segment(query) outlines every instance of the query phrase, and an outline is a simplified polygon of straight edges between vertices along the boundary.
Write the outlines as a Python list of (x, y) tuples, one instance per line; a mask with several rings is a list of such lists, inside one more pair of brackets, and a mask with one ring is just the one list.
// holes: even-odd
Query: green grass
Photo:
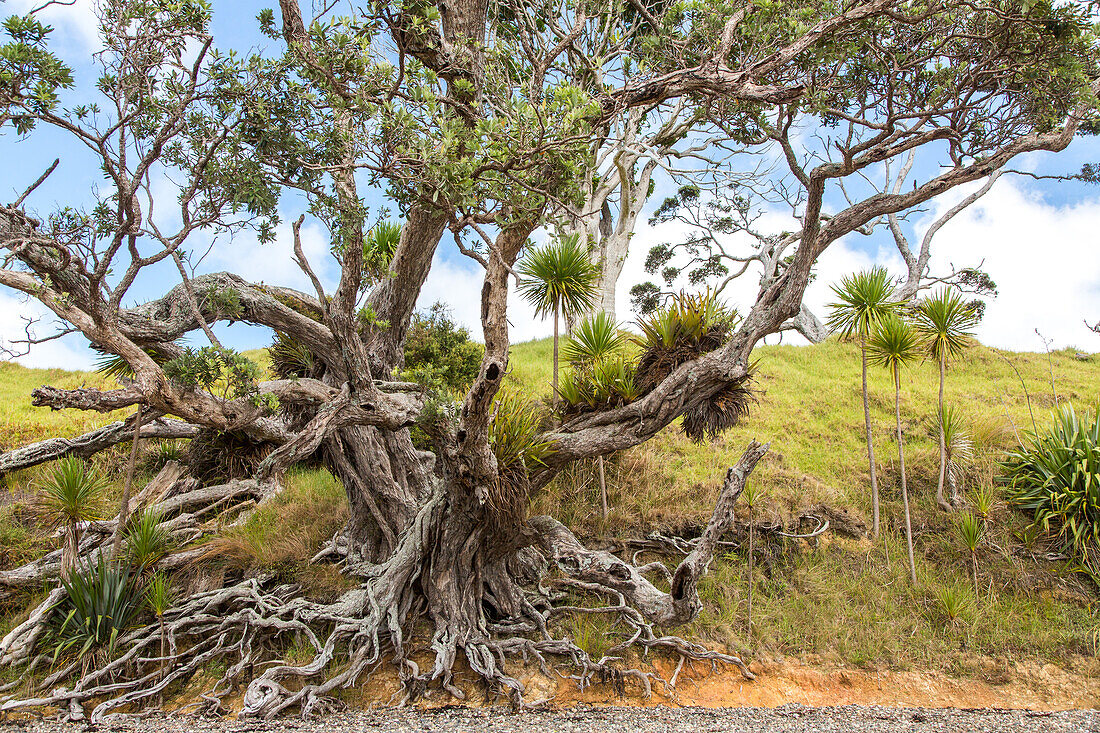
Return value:
[(327, 471), (312, 469), (295, 469), (288, 474), (286, 489), (250, 515), (243, 524), (222, 531), (208, 543), (208, 561), (242, 571), (273, 570), (304, 585), (308, 591), (321, 595), (327, 595), (347, 585), (330, 565), (310, 565), (308, 561), (333, 534), (343, 526), (347, 518), (347, 502), (342, 484)]
[[(692, 444), (674, 426), (619, 458), (627, 467), (615, 498), (616, 514), (608, 525), (635, 529), (702, 521), (709, 516), (721, 477), (752, 438), (771, 442), (771, 451), (753, 476), (766, 484), (767, 502), (776, 509), (788, 511), (821, 503), (850, 508), (869, 517), (870, 503), (860, 390), (859, 351), (854, 345), (832, 340), (813, 347), (761, 346), (753, 354), (761, 360), (756, 383), (760, 395), (747, 420), (712, 443)], [(957, 405), (976, 440), (979, 454), (1003, 448), (1032, 425), (1025, 393), (1006, 357), (1020, 371), (1030, 395), (1037, 423), (1045, 423), (1054, 404), (1046, 354), (1004, 352), (977, 346), (948, 370), (946, 401)], [(938, 472), (938, 429), (936, 421), (937, 374), (933, 363), (908, 370), (901, 401), (907, 469), (912, 494), (930, 511)], [(888, 500), (900, 499), (896, 443), (893, 437), (893, 388), (886, 370), (872, 370), (870, 384), (875, 447), (883, 492)], [(1069, 349), (1052, 354), (1059, 399), (1092, 405), (1100, 399), (1100, 354), (1080, 362)], [(509, 378), (527, 393), (549, 399), (548, 339), (513, 345)], [(990, 465), (979, 458), (971, 468), (971, 487)], [(571, 501), (570, 495), (554, 496), (548, 506)], [(578, 519), (589, 514), (581, 506), (567, 513)], [(576, 496), (584, 504), (590, 497)]]
[(47, 408), (32, 407), (30, 396), (33, 389), (46, 384), (65, 389), (88, 387), (114, 390), (118, 385), (114, 380), (92, 373), (50, 369), (31, 369), (10, 362), (0, 363), (0, 451), (5, 450), (48, 437), (59, 436), (72, 437), (122, 417), (133, 410), (104, 414), (74, 410), (53, 411)]
[[(967, 571), (968, 554), (951, 531), (951, 517), (938, 510), (933, 499), (937, 474), (936, 369), (930, 362), (908, 371), (901, 400), (920, 583), (914, 589), (906, 578), (890, 381), (886, 371), (871, 372), (872, 417), (883, 495), (885, 538), (879, 546), (826, 535), (819, 543), (781, 542), (763, 533), (757, 565), (752, 649), (745, 650), (745, 563), (737, 548), (716, 560), (701, 587), (705, 610), (685, 633), (705, 642), (756, 655), (816, 655), (835, 661), (871, 666), (930, 667), (966, 671), (975, 654), (1061, 661), (1074, 654), (1095, 654), (1099, 645), (1096, 590), (1054, 563), (1038, 560), (1046, 545), (1023, 532), (1027, 518), (1000, 505), (994, 512), (979, 558), (980, 597), (975, 600)], [(583, 535), (643, 536), (651, 531), (694, 531), (709, 518), (722, 476), (752, 437), (773, 445), (752, 478), (764, 489), (757, 515), (762, 522), (788, 521), (796, 512), (823, 502), (869, 521), (870, 505), (860, 395), (858, 348), (835, 340), (812, 347), (766, 346), (757, 349), (759, 398), (746, 422), (709, 444), (691, 444), (674, 425), (646, 444), (621, 453), (606, 462), (612, 515), (601, 521), (594, 465), (581, 462), (535, 497), (531, 511), (553, 514)], [(976, 346), (948, 370), (947, 401), (958, 406), (976, 443), (976, 459), (967, 471), (964, 492), (990, 485), (999, 452), (1015, 443), (1015, 435), (1047, 422), (1053, 403), (1051, 369), (1059, 398), (1086, 407), (1100, 402), (1100, 355), (1079, 361), (1073, 349), (1047, 354), (1019, 354)], [(341, 579), (304, 563), (344, 521), (347, 503), (339, 483), (323, 470), (294, 471), (287, 490), (239, 527), (224, 530), (212, 544), (210, 562), (247, 572), (268, 568), (302, 583), (316, 595), (331, 595), (342, 587)], [(56, 434), (74, 435), (118, 417), (30, 408), (29, 393), (38, 384), (113, 386), (87, 373), (32, 370), (4, 364), (0, 368), (0, 439), (12, 445)], [(509, 386), (533, 398), (549, 399), (552, 343), (547, 339), (513, 345)], [(0, 566), (18, 563), (54, 545), (23, 523), (18, 505), (0, 508)], [(562, 618), (556, 626), (598, 655), (627, 631), (602, 615)], [(958, 621), (947, 620), (937, 597), (943, 587), (952, 587), (971, 601)], [(98, 458), (110, 478), (118, 476), (126, 451), (120, 449)], [(8, 478), (8, 490), (18, 493), (37, 475), (33, 469)], [(265, 366), (265, 350), (245, 353)]]

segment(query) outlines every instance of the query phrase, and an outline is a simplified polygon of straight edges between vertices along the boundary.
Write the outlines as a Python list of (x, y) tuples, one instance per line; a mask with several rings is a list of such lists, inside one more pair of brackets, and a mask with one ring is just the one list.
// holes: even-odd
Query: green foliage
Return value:
[(560, 238), (542, 247), (529, 251), (516, 269), (521, 278), (518, 288), (519, 293), (535, 307), (537, 315), (541, 317), (557, 313), (564, 315), (581, 313), (589, 307), (597, 293), (596, 288), (600, 272), (599, 267), (590, 260), (588, 253), (575, 234)]
[(947, 287), (943, 287), (919, 303), (914, 312), (914, 326), (923, 339), (930, 355), (938, 362), (941, 358), (948, 359), (956, 357), (969, 345), (973, 342), (974, 331), (980, 319), (978, 312), (971, 302), (966, 301), (957, 290)]
[(167, 528), (163, 524), (161, 515), (146, 509), (132, 519), (125, 531), (125, 551), (127, 560), (132, 568), (139, 573), (144, 574), (152, 568), (175, 548), (175, 542)]
[(381, 221), (368, 231), (363, 243), (364, 253), (363, 267), (367, 282), (373, 282), (383, 277), (387, 272), (390, 264), (400, 242), (401, 227), (399, 223), (388, 221)]
[(975, 552), (983, 540), (985, 529), (984, 523), (978, 516), (971, 512), (967, 512), (960, 515), (955, 519), (953, 527), (956, 535), (967, 551), (971, 553)]
[(184, 461), (186, 454), (186, 446), (183, 441), (174, 439), (164, 439), (156, 441), (152, 446), (150, 453), (150, 461), (154, 468), (158, 470), (171, 461)]
[(244, 399), (254, 406), (272, 412), (279, 408), (277, 400), (273, 395), (260, 395), (256, 384), (263, 376), (263, 371), (255, 362), (232, 349), (207, 346), (202, 348), (185, 347), (180, 355), (164, 364), (164, 370), (167, 377), (185, 390), (199, 388), (212, 392), (216, 389), (223, 398)]
[(177, 594), (170, 579), (165, 573), (157, 571), (144, 583), (144, 606), (160, 620), (176, 600)]
[(58, 104), (57, 90), (72, 87), (73, 81), (72, 70), (47, 48), (47, 42), (53, 28), (42, 23), (30, 14), (22, 16), (8, 16), (3, 23), (4, 34), (11, 40), (0, 46), (0, 86), (4, 90), (0, 97), (0, 121), (10, 121), (18, 135), (24, 135), (33, 129), (39, 117), (54, 110)]
[(1009, 502), (1032, 516), (1033, 526), (1056, 536), (1061, 542), (1062, 551), (1082, 560), (1100, 548), (1100, 416), (1086, 412), (1079, 418), (1072, 405), (1065, 405), (1053, 414), (1052, 425), (1044, 431), (1028, 434), (1024, 444), (1009, 452), (1002, 466), (1004, 474), (1001, 478), (1007, 490)]
[(962, 622), (971, 610), (972, 600), (966, 591), (959, 587), (951, 585), (945, 585), (936, 590), (935, 597), (939, 611), (948, 623), (955, 624)]
[(718, 298), (717, 293), (708, 290), (697, 294), (682, 292), (658, 310), (639, 319), (637, 324), (642, 334), (633, 340), (643, 350), (638, 362), (638, 379), (643, 392), (648, 392), (680, 365), (722, 345), (740, 319), (736, 311), (725, 306)]
[(610, 314), (600, 312), (585, 319), (575, 327), (563, 350), (565, 357), (571, 364), (571, 370), (567, 372), (559, 389), (563, 412), (572, 413), (617, 407), (637, 399), (641, 393), (636, 384), (633, 360), (625, 351), (626, 341)]
[(988, 522), (992, 517), (992, 515), (997, 505), (996, 491), (993, 484), (984, 482), (979, 484), (975, 490), (969, 494), (969, 501), (972, 508), (976, 515), (984, 522)]
[[(635, 382), (642, 395), (654, 388), (680, 365), (717, 348), (725, 342), (740, 320), (736, 311), (725, 306), (718, 298), (717, 293), (709, 289), (699, 294), (681, 293), (671, 299), (661, 308), (639, 319), (640, 335), (633, 340), (642, 349), (637, 366)], [(719, 392), (685, 411), (682, 421), (682, 432), (695, 442), (714, 437), (736, 425), (747, 415), (753, 393), (750, 386), (755, 365), (751, 365), (748, 374), (722, 388)]]
[(128, 569), (103, 558), (93, 567), (88, 567), (61, 579), (66, 595), (54, 610), (51, 624), (45, 638), (46, 643), (52, 647), (54, 660), (71, 655), (81, 660), (91, 654), (100, 662), (112, 657), (118, 637), (129, 629), (141, 607), (142, 598)]
[(495, 402), (490, 423), (489, 440), (502, 474), (515, 470), (535, 468), (544, 465), (544, 461), (553, 451), (553, 443), (537, 440), (543, 430), (543, 416), (534, 404), (512, 393), (505, 393)]
[(444, 303), (435, 303), (427, 312), (414, 314), (410, 322), (404, 350), (405, 367), (402, 373), (403, 378), (418, 382), (436, 391), (448, 392), (465, 391), (477, 376), (485, 348), (471, 339), (467, 329), (456, 324)]
[(590, 363), (578, 363), (565, 376), (559, 388), (559, 393), (565, 412), (570, 413), (608, 409), (626, 404), (639, 398), (641, 393), (637, 386), (633, 360), (622, 352), (609, 355)]
[(625, 344), (625, 340), (612, 316), (605, 312), (600, 312), (582, 320), (573, 330), (563, 349), (564, 358), (575, 365), (596, 362), (620, 351)]
[(870, 269), (843, 277), (840, 287), (834, 285), (832, 289), (837, 301), (829, 305), (830, 313), (827, 323), (828, 327), (843, 338), (865, 338), (871, 335), (876, 324), (898, 308), (900, 302), (892, 300), (894, 292), (888, 272), (884, 267), (875, 266)]
[(281, 332), (275, 332), (272, 345), (266, 348), (270, 357), (273, 372), (279, 379), (310, 378), (320, 378), (323, 373), (323, 365), (304, 344), (293, 337)]
[(39, 494), (36, 507), (41, 521), (48, 526), (55, 528), (102, 519), (102, 504), (106, 481), (82, 459), (70, 457), (58, 461), (38, 484)]
[(495, 402), (489, 425), (489, 442), (498, 463), (498, 475), (495, 485), (491, 487), (487, 502), (491, 510), (490, 520), (498, 525), (507, 526), (519, 521), (526, 515), (530, 493), (529, 472), (543, 466), (546, 458), (553, 452), (553, 443), (539, 440), (544, 427), (544, 417), (534, 404), (514, 394), (505, 393)]
[(243, 307), (239, 291), (233, 288), (219, 288), (211, 287), (202, 294), (206, 310), (222, 317), (226, 317), (231, 321), (240, 319), (243, 314)]
[(918, 334), (911, 324), (895, 313), (889, 313), (873, 324), (873, 329), (866, 344), (869, 361), (873, 364), (887, 368), (895, 379), (899, 380), (902, 368), (918, 361), (921, 357), (921, 342)]

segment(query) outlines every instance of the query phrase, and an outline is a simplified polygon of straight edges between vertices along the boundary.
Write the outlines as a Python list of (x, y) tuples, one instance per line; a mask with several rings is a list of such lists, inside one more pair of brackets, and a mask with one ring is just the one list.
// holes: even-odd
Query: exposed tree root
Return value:
[[(754, 442), (728, 473), (708, 528), (673, 573), (656, 562), (639, 568), (605, 551), (585, 549), (565, 526), (548, 517), (531, 517), (528, 532), (533, 544), (492, 562), (473, 558), (481, 587), (446, 593), (451, 570), (439, 574), (439, 565), (449, 557), (438, 552), (448, 536), (443, 525), (452, 496), (438, 483), (385, 563), (345, 563), (345, 571), (363, 582), (332, 603), (322, 604), (300, 597), (296, 585), (274, 584), (271, 578), (253, 578), (188, 598), (168, 611), (162, 620), (131, 632), (119, 641), (120, 656), (84, 675), (78, 661), (58, 669), (36, 686), (36, 697), (0, 697), (0, 713), (31, 707), (54, 707), (79, 720), (91, 703), (90, 722), (99, 725), (120, 709), (159, 699), (167, 688), (186, 679), (215, 658), (226, 665), (224, 673), (202, 696), (203, 706), (221, 711), (224, 698), (246, 684), (240, 716), (270, 719), (293, 708), (305, 716), (331, 708), (337, 690), (352, 686), (384, 660), (396, 665), (402, 685), (399, 704), (413, 699), (435, 685), (459, 699), (466, 696), (453, 677), (460, 655), (492, 692), (524, 706), (523, 684), (508, 671), (508, 659), (537, 664), (544, 674), (572, 679), (583, 689), (599, 681), (622, 687), (631, 680), (649, 697), (656, 682), (670, 695), (686, 661), (734, 665), (750, 680), (753, 676), (741, 659), (656, 630), (691, 621), (701, 609), (697, 588), (722, 535), (733, 521), (733, 508), (748, 475), (768, 448)], [(597, 660), (569, 638), (558, 638), (552, 630), (560, 617), (572, 614), (606, 614), (627, 634)], [(38, 668), (50, 660), (35, 644), (61, 595), (57, 590), (0, 643), (3, 663)], [(636, 652), (646, 657), (651, 651), (671, 654), (680, 661), (669, 679), (639, 668), (622, 668)], [(408, 645), (423, 617), (431, 622), (433, 664), (422, 671)], [(313, 657), (301, 665), (274, 658), (279, 643), (307, 643)], [(671, 584), (665, 593), (644, 576), (659, 571)], [(224, 486), (201, 490), (207, 501), (235, 492)], [(599, 597), (604, 604), (592, 608), (575, 602), (579, 596)], [(193, 507), (191, 500), (176, 496), (174, 508)]]

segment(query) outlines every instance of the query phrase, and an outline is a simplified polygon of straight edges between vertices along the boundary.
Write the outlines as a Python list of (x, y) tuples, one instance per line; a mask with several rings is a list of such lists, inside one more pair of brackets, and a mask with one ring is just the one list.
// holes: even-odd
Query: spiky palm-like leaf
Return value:
[(736, 310), (728, 308), (719, 300), (716, 293), (709, 290), (698, 294), (681, 293), (659, 310), (640, 319), (638, 323), (641, 335), (633, 339), (642, 349), (637, 368), (638, 384), (643, 394), (650, 391), (680, 365), (721, 346), (736, 327), (739, 320)]
[[(94, 371), (106, 377), (113, 378), (119, 381), (132, 380), (134, 376), (133, 367), (122, 357), (93, 347), (98, 354), (94, 363)], [(167, 356), (150, 347), (142, 347), (146, 354), (158, 365), (162, 365), (169, 360)]]
[(979, 547), (984, 536), (984, 526), (982, 522), (974, 513), (966, 512), (958, 517), (954, 524), (955, 533), (967, 551), (973, 553)]
[(564, 358), (575, 365), (594, 363), (612, 355), (623, 347), (624, 338), (613, 318), (607, 312), (600, 312), (583, 320), (574, 328), (570, 338), (566, 342), (563, 349)]
[(140, 573), (144, 573), (153, 567), (175, 548), (175, 542), (167, 528), (163, 524), (161, 515), (147, 509), (131, 520), (125, 532), (126, 556), (132, 568)]
[(54, 661), (70, 654), (88, 663), (91, 655), (100, 664), (112, 655), (118, 638), (131, 626), (141, 606), (142, 596), (137, 590), (128, 569), (101, 557), (97, 565), (62, 577), (61, 581), (66, 594), (54, 611), (53, 621), (45, 639), (53, 648)]
[(1024, 445), (1009, 454), (1003, 464), (1005, 482), (1010, 503), (1033, 515), (1033, 525), (1053, 534), (1062, 541), (1062, 551), (1079, 559), (1100, 550), (1100, 415), (1085, 414), (1079, 417), (1071, 405), (1066, 405), (1054, 413), (1053, 424), (1044, 431), (1029, 435)]
[(828, 306), (831, 312), (827, 322), (829, 328), (844, 338), (857, 338), (870, 336), (876, 324), (899, 307), (901, 302), (894, 300), (894, 290), (887, 270), (879, 265), (870, 269), (843, 277), (840, 286), (833, 286), (832, 290), (838, 300)]
[(568, 316), (584, 312), (595, 299), (600, 268), (590, 260), (587, 252), (576, 235), (570, 235), (528, 252), (516, 269), (521, 278), (518, 289), (521, 295), (534, 306), (539, 317), (544, 317), (558, 312)]
[(944, 586), (936, 591), (936, 598), (940, 611), (949, 623), (955, 624), (961, 622), (969, 611), (972, 603), (966, 592), (960, 588), (953, 586)]
[(36, 506), (41, 521), (52, 528), (57, 528), (72, 524), (102, 519), (102, 498), (107, 482), (82, 459), (71, 457), (60, 460), (37, 485), (40, 492)]
[(871, 363), (888, 369), (895, 378), (899, 378), (901, 370), (905, 367), (918, 361), (922, 355), (922, 345), (919, 335), (913, 326), (895, 313), (890, 313), (876, 323), (867, 342), (868, 357)]
[(293, 337), (281, 332), (275, 332), (273, 343), (267, 348), (272, 364), (272, 371), (279, 379), (308, 378), (320, 378), (323, 374), (323, 363), (301, 342)]
[(162, 617), (176, 600), (176, 592), (170, 578), (161, 571), (156, 571), (146, 582), (144, 588), (144, 604), (158, 619)]
[(363, 263), (364, 271), (369, 278), (374, 279), (381, 278), (387, 271), (399, 244), (401, 233), (401, 225), (395, 222), (382, 221), (369, 230), (364, 239), (364, 258)]
[(554, 450), (551, 442), (537, 440), (543, 429), (543, 417), (533, 404), (513, 394), (504, 394), (495, 403), (489, 425), (489, 442), (498, 463), (498, 480), (490, 489), (488, 503), (492, 511), (490, 516), (493, 523), (504, 526), (520, 521), (526, 514), (530, 490), (529, 471), (543, 465), (545, 460)]
[(958, 356), (969, 345), (973, 342), (973, 332), (980, 319), (977, 310), (955, 290), (945, 286), (921, 301), (914, 312), (915, 328), (924, 340), (928, 353), (938, 362), (943, 357), (950, 359)]
[(973, 460), (974, 450), (974, 444), (961, 411), (954, 405), (948, 405), (944, 410), (941, 420), (941, 427), (943, 431), (946, 454), (946, 469), (948, 481), (952, 487), (957, 487), (963, 482), (965, 467)]

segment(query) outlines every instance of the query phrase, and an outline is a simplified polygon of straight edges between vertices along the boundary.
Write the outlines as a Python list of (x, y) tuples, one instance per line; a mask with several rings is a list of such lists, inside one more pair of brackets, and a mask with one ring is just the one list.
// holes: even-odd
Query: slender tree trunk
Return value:
[(752, 642), (752, 619), (753, 597), (754, 575), (754, 525), (753, 508), (750, 504), (748, 513), (749, 519), (748, 569), (747, 614), (747, 636), (750, 647)]
[(975, 601), (978, 602), (979, 591), (978, 580), (978, 568), (976, 552), (972, 550), (970, 554), (971, 556), (971, 566), (975, 597)]
[(907, 488), (902, 429), (900, 419), (900, 370), (895, 370), (894, 376), (895, 386), (895, 407), (896, 429), (901, 477), (901, 486), (904, 510), (907, 549), (912, 583), (916, 585), (916, 575), (912, 536), (910, 509)]
[(601, 516), (604, 521), (608, 516), (608, 506), (606, 482), (605, 471), (604, 458), (601, 454), (597, 459), (599, 482), (601, 497)]
[(939, 423), (939, 439), (940, 461), (936, 499), (938, 504), (946, 510), (950, 510), (956, 498), (953, 494), (950, 505), (944, 497), (944, 488), (946, 469), (946, 445), (944, 421), (944, 395), (945, 373), (945, 352), (941, 350), (939, 362), (939, 384), (938, 401)]
[(70, 522), (65, 532), (62, 551), (62, 575), (67, 578), (78, 569), (79, 560), (80, 532), (79, 524), (75, 522)]
[(555, 410), (559, 404), (559, 390), (558, 386), (559, 366), (559, 307), (555, 303), (554, 312), (553, 349), (553, 367), (552, 386), (553, 394), (552, 399)]
[(871, 484), (872, 498), (873, 528), (873, 540), (877, 542), (880, 532), (880, 514), (879, 491), (873, 445), (872, 428), (869, 405), (868, 384), (868, 369), (866, 349), (866, 337), (861, 335), (862, 385), (862, 394), (865, 422), (865, 431)]
[(122, 496), (120, 502), (117, 525), (114, 532), (111, 554), (112, 558), (119, 558), (122, 540), (130, 513), (130, 500), (139, 444), (140, 432), (144, 415), (143, 408), (139, 403), (136, 416), (131, 449), (126, 471)]

